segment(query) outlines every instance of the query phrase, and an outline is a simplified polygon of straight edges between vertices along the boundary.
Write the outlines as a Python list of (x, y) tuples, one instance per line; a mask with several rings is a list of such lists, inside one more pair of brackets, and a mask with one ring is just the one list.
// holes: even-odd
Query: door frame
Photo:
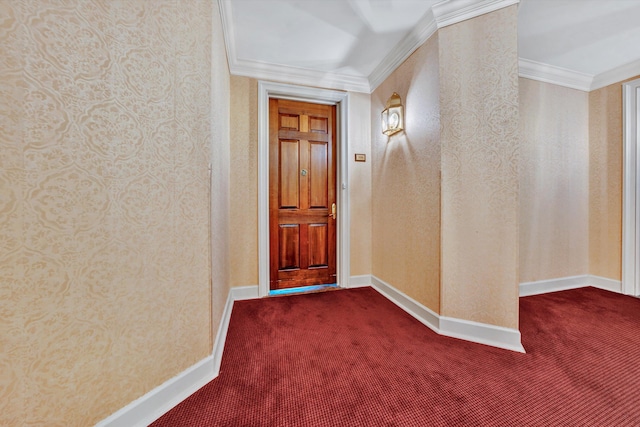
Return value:
[(349, 93), (340, 91), (277, 83), (264, 81), (258, 81), (258, 238), (259, 260), (259, 297), (269, 296), (269, 279), (270, 275), (269, 250), (269, 107), (269, 98), (275, 98), (332, 105), (336, 105), (336, 148), (337, 161), (336, 172), (336, 197), (338, 208), (336, 239), (336, 270), (337, 286), (346, 287), (349, 281), (350, 271), (350, 235), (349, 231), (350, 217), (348, 190), (348, 160), (349, 156), (348, 137), (348, 121)]
[(637, 194), (640, 190), (640, 151), (636, 148), (640, 140), (640, 99), (640, 79), (622, 84), (623, 96), (623, 210), (622, 235), (622, 293), (629, 295), (640, 296), (640, 198)]

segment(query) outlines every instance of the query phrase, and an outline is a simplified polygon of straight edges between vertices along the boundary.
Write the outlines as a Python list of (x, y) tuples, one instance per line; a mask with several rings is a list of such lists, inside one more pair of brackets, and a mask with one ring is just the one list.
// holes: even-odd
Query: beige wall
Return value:
[(211, 306), (212, 334), (214, 340), (218, 331), (231, 284), (230, 275), (231, 262), (230, 253), (230, 153), (231, 149), (230, 128), (230, 78), (219, 10), (214, 1), (213, 8), (212, 31), (213, 35), (211, 57), (211, 111), (211, 170), (211, 248), (212, 262), (211, 266), (212, 282)]
[[(350, 156), (347, 160), (349, 179), (350, 224), (350, 260), (351, 276), (366, 275), (371, 275), (371, 257), (372, 221), (371, 172), (372, 168), (371, 147), (371, 125), (369, 111), (371, 111), (371, 95), (362, 93), (351, 93), (349, 99), (348, 135)], [(355, 153), (366, 154), (366, 162), (355, 162)]]
[(523, 167), (521, 177), (521, 199), (520, 254), (521, 282), (589, 274), (621, 281), (622, 205), (622, 81), (588, 93), (527, 79), (520, 79), (521, 128), (523, 135)]
[[(373, 274), (441, 315), (512, 328), (518, 328), (518, 214), (519, 158), (517, 50), (517, 6), (504, 9), (440, 29), (373, 92), (371, 100), (372, 114), (372, 268)], [(406, 131), (388, 139), (380, 133), (380, 113), (387, 99), (395, 90), (403, 99), (406, 111)]]
[(258, 183), (257, 179), (258, 169), (258, 94), (257, 80), (245, 77), (231, 76), (231, 102), (230, 193), (230, 259), (231, 263), (230, 276), (230, 286), (245, 286), (258, 284), (258, 210), (257, 206)]
[(589, 253), (589, 96), (586, 92), (528, 79), (520, 78), (520, 125), (522, 137), (520, 196), (520, 283), (588, 274)]
[[(437, 33), (429, 39), (384, 81), (371, 95), (372, 175), (372, 270), (374, 275), (437, 313), (440, 308), (440, 150), (438, 39)], [(393, 91), (401, 96), (405, 109), (406, 130), (389, 138), (381, 133), (380, 115)]]
[(621, 281), (622, 249), (622, 191), (623, 173), (622, 83), (640, 77), (638, 76), (594, 91), (589, 93), (589, 148), (590, 152), (589, 195), (589, 274)]
[(76, 1), (19, 0), (0, 2), (0, 189), (0, 425), (88, 426), (98, 422), (211, 353), (209, 240), (207, 230), (209, 207), (208, 163), (210, 158), (212, 9), (209, 1)]
[(441, 315), (518, 329), (518, 210), (519, 152), (518, 110), (517, 6), (513, 5), (439, 30), (440, 56), (440, 85), (442, 140), (442, 237)]

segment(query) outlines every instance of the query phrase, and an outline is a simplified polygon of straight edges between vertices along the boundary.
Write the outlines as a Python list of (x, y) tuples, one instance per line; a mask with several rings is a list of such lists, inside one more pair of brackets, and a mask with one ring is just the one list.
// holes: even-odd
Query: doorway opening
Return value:
[(271, 279), (270, 250), (271, 240), (270, 236), (269, 193), (270, 172), (269, 149), (269, 100), (273, 99), (297, 101), (325, 105), (335, 106), (336, 112), (336, 168), (335, 197), (339, 212), (335, 221), (336, 233), (336, 261), (335, 286), (342, 287), (347, 284), (350, 272), (349, 259), (349, 233), (350, 213), (349, 208), (347, 159), (349, 158), (347, 138), (348, 96), (346, 92), (259, 81), (258, 86), (258, 139), (258, 201), (259, 293), (261, 297), (271, 295)]

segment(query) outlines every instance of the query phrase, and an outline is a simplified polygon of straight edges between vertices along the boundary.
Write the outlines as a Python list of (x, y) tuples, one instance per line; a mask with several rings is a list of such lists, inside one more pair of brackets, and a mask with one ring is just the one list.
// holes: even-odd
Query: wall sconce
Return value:
[(404, 126), (403, 108), (400, 96), (394, 92), (388, 100), (386, 104), (386, 108), (381, 112), (382, 133), (388, 136), (392, 135), (403, 130)]

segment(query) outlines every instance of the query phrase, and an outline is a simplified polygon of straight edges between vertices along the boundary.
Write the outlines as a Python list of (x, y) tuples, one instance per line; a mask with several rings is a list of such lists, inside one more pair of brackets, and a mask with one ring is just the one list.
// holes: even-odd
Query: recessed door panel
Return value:
[(308, 234), (309, 268), (328, 267), (328, 229), (327, 224), (309, 224)]
[(286, 225), (280, 225), (279, 230), (279, 246), (280, 250), (279, 255), (279, 270), (288, 270), (300, 268), (300, 226), (288, 224)]
[(280, 143), (280, 165), (281, 163), (279, 189), (280, 197), (280, 209), (295, 208), (299, 207), (299, 180), (298, 176), (299, 162), (299, 141), (282, 140)]
[(328, 190), (328, 169), (327, 164), (328, 156), (327, 143), (323, 142), (309, 141), (310, 151), (309, 159), (310, 167), (310, 208), (327, 208)]
[(327, 133), (328, 131), (328, 119), (323, 117), (310, 117), (309, 120), (309, 128), (310, 132)]
[(280, 115), (280, 129), (295, 130), (299, 130), (299, 117), (296, 115), (291, 115), (284, 114)]

